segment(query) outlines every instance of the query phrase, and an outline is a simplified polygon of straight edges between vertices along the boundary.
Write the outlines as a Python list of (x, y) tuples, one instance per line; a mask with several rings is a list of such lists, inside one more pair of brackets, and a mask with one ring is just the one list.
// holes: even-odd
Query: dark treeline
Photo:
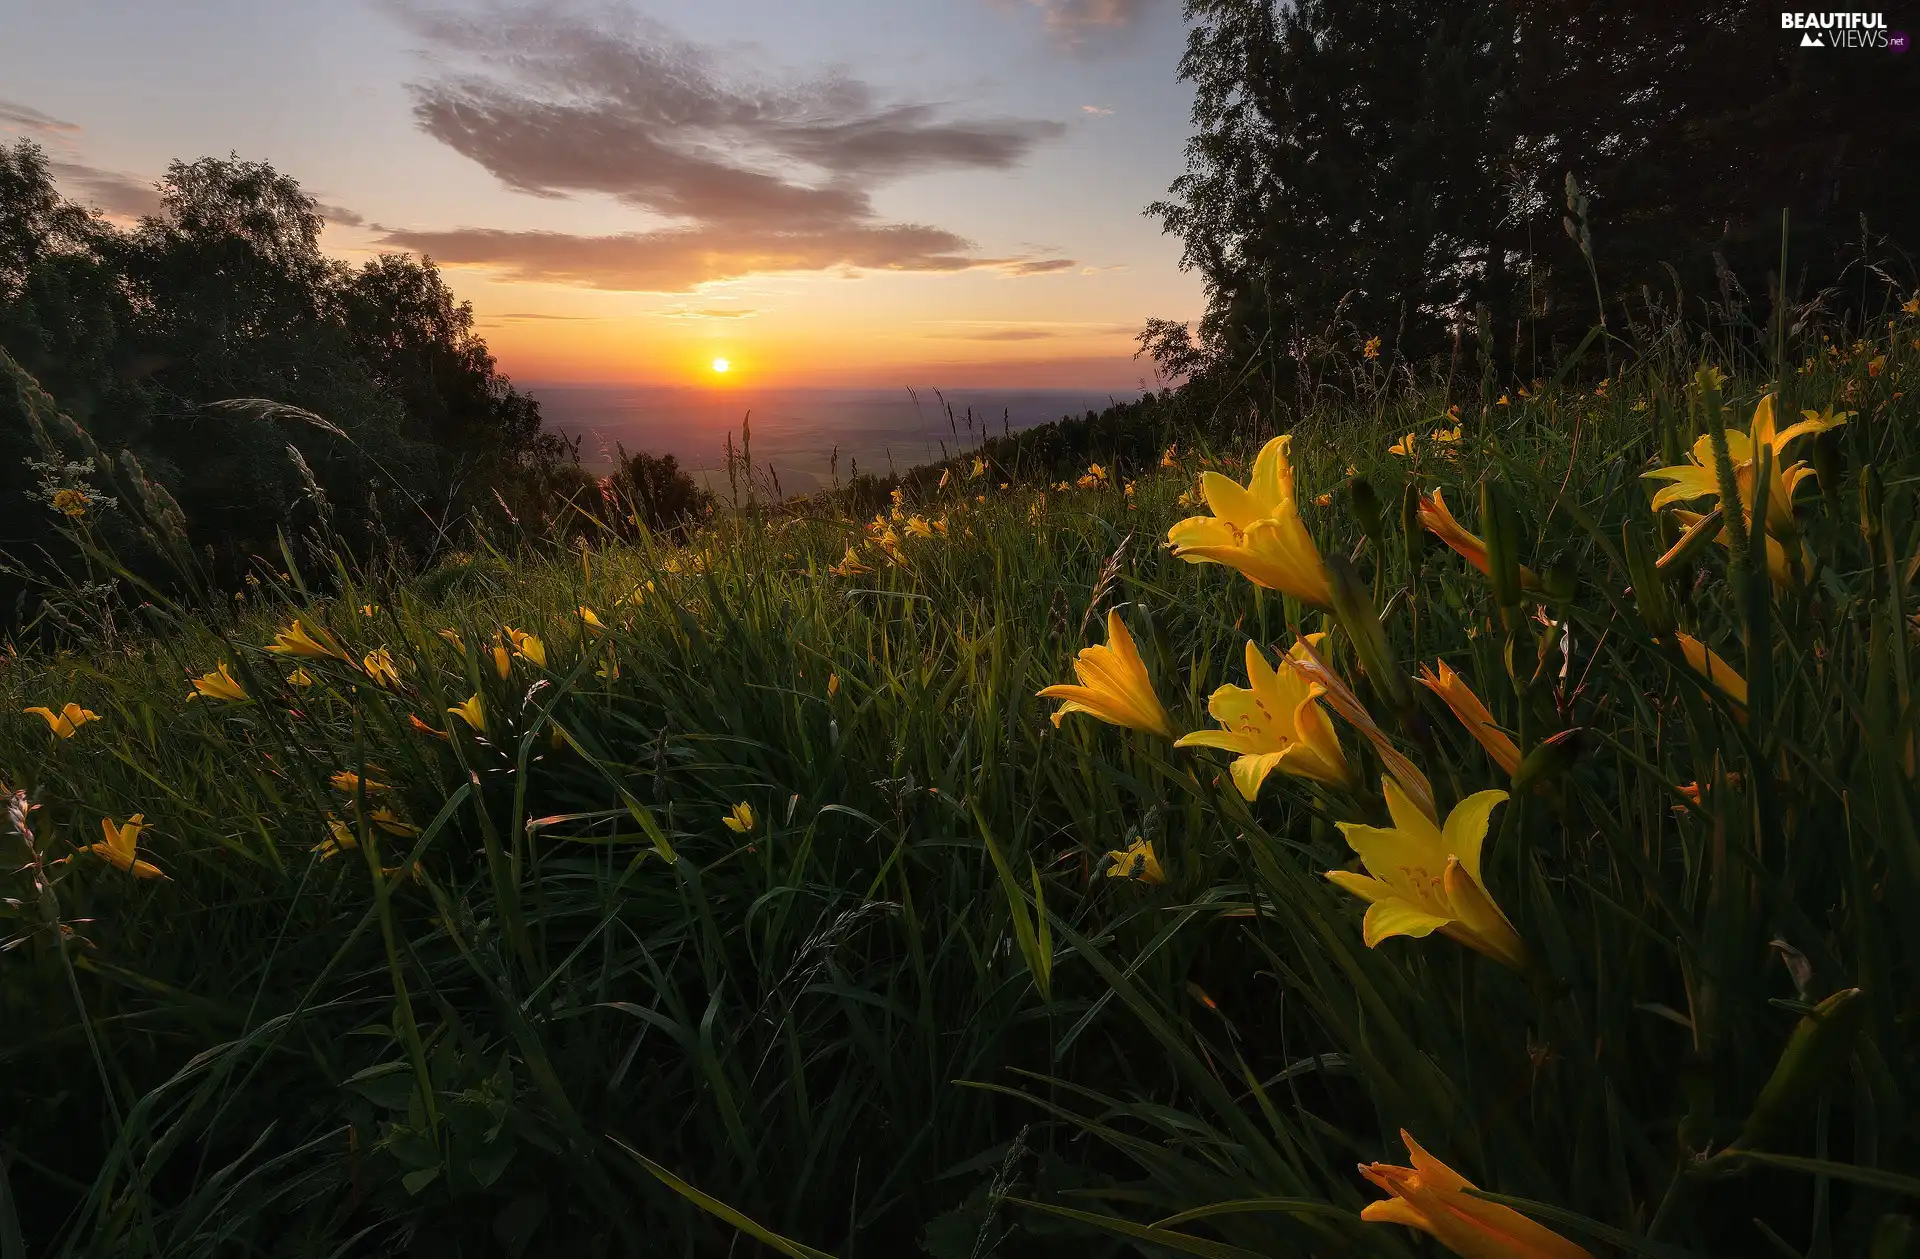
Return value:
[(1535, 376), (1604, 319), (1610, 333), (1702, 315), (1764, 329), (1778, 281), (1785, 211), (1788, 300), (1858, 306), (1867, 276), (1848, 272), (1885, 240), (1912, 245), (1920, 218), (1911, 178), (1920, 138), (1909, 60), (1882, 49), (1801, 49), (1774, 6), (1751, 0), (1683, 0), (1639, 5), (1576, 0), (1470, 0), (1410, 5), (1371, 0), (1186, 0), (1189, 36), (1180, 74), (1197, 89), (1187, 171), (1149, 212), (1184, 243), (1184, 264), (1205, 277), (1209, 306), (1198, 328), (1156, 319), (1141, 343), (1172, 376), (1255, 372), (1263, 392), (1285, 399), (1309, 389), (1320, 358), (1376, 338), (1383, 363), (1483, 358), (1499, 376)]
[[(534, 511), (556, 478), (576, 480), (564, 442), (541, 429), (538, 405), (497, 370), (466, 303), (456, 301), (429, 259), (385, 253), (355, 269), (320, 252), (321, 212), (295, 181), (264, 163), (214, 158), (172, 165), (159, 186), (161, 212), (123, 230), (58, 194), (43, 151), (22, 141), (0, 151), (0, 346), (89, 434), (108, 461), (127, 450), (182, 508), (190, 544), (217, 584), (230, 585), (261, 555), (278, 565), (278, 535), (297, 538), (324, 526), (332, 543), (429, 547), (480, 502)], [(92, 494), (108, 469), (87, 469), (81, 449), (50, 451), (35, 441), (14, 381), (0, 382), (0, 546), (16, 566), (4, 592), (17, 618), (32, 590), (21, 574), (67, 561), (51, 499), (62, 487)], [(237, 398), (268, 399), (281, 408), (209, 405)], [(93, 513), (104, 529), (114, 513)]]

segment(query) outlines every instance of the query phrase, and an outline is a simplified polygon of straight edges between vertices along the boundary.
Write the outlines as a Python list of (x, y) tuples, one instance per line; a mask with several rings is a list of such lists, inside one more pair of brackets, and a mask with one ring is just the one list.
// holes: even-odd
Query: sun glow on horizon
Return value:
[(711, 369), (715, 374), (724, 374), (730, 371), (732, 365), (729, 359), (722, 357), (717, 357), (712, 360)]

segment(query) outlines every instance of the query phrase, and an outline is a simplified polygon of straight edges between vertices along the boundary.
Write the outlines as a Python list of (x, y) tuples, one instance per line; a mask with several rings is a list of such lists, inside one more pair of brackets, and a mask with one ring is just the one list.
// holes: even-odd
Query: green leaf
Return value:
[(609, 1137), (611, 1141), (641, 1164), (647, 1171), (669, 1188), (705, 1211), (758, 1241), (793, 1259), (836, 1259), (830, 1254), (780, 1236), (728, 1205), (694, 1187), (617, 1139)]

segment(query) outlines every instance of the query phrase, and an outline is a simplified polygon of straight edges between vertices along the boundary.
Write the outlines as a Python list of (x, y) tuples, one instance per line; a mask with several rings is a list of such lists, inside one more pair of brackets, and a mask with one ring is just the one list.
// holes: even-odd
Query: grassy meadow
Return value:
[[(0, 773), (11, 796), (0, 920), (0, 1255), (712, 1255), (1020, 1257), (1071, 1245), (1091, 1256), (1920, 1256), (1920, 832), (1915, 743), (1920, 509), (1920, 305), (1866, 333), (1748, 353), (1675, 334), (1596, 380), (1424, 387), (1375, 375), (1368, 360), (1291, 428), (1292, 493), (1282, 495), (1261, 409), (1212, 446), (1170, 420), (1159, 453), (1052, 482), (965, 456), (872, 520), (834, 503), (733, 508), (683, 539), (473, 545), (416, 577), (263, 560), (241, 599), (112, 607), (104, 499), (66, 500), (101, 581), (73, 588), (66, 621), (97, 632), (64, 652), (20, 649), (0, 665)], [(1233, 508), (1250, 517), (1210, 534), (1269, 547), (1240, 570), (1169, 550), (1169, 528)], [(1083, 649), (1119, 647), (1084, 660), (1095, 710), (1049, 719)], [(1652, 468), (1685, 466), (1697, 495), (1654, 511)], [(1178, 745), (1170, 736), (1217, 728), (1210, 696), (1245, 748)], [(1737, 488), (1747, 512), (1689, 517)], [(1748, 440), (1767, 397), (1775, 442)]]

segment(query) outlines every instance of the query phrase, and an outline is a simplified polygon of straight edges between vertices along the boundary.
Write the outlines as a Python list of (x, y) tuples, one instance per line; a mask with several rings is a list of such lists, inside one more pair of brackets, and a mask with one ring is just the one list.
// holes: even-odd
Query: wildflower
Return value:
[(1497, 726), (1490, 712), (1468, 685), (1446, 662), (1441, 661), (1437, 674), (1423, 664), (1417, 680), (1445, 702), (1462, 725), (1509, 776), (1516, 771), (1522, 759), (1520, 751), (1512, 739)]
[(72, 738), (81, 725), (99, 719), (99, 714), (70, 701), (57, 713), (43, 706), (29, 707), (22, 711), (27, 714), (40, 716), (48, 725), (53, 736), (62, 740)]
[(347, 794), (353, 794), (362, 789), (369, 793), (379, 791), (392, 790), (391, 786), (383, 782), (363, 778), (355, 772), (344, 770), (333, 774), (329, 781), (335, 789)]
[(606, 682), (617, 681), (621, 673), (617, 657), (609, 655), (606, 661), (596, 668), (595, 676)]
[(506, 635), (512, 642), (516, 654), (529, 661), (537, 667), (546, 668), (546, 654), (542, 640), (533, 634), (522, 632), (508, 626), (505, 630)]
[(1441, 444), (1454, 444), (1460, 442), (1462, 435), (1462, 426), (1457, 423), (1450, 429), (1434, 429), (1430, 436), (1431, 441)]
[(1108, 476), (1106, 469), (1097, 463), (1089, 464), (1089, 469), (1077, 482), (1079, 488), (1086, 489), (1102, 488), (1107, 484)]
[(1328, 880), (1370, 903), (1363, 925), (1364, 942), (1371, 948), (1392, 936), (1423, 937), (1436, 930), (1515, 970), (1525, 969), (1527, 952), (1522, 939), (1486, 891), (1481, 875), (1481, 852), (1492, 810), (1508, 798), (1504, 790), (1481, 791), (1458, 802), (1441, 827), (1422, 813), (1391, 778), (1383, 778), (1383, 789), (1393, 825), (1385, 829), (1345, 822), (1337, 824), (1368, 873), (1339, 870), (1326, 872)]
[(1257, 457), (1249, 484), (1244, 488), (1220, 473), (1204, 473), (1200, 485), (1213, 516), (1186, 518), (1170, 528), (1167, 536), (1173, 555), (1194, 563), (1222, 563), (1236, 569), (1257, 585), (1287, 593), (1320, 607), (1331, 607), (1332, 597), (1323, 561), (1296, 507), (1292, 466), (1289, 461), (1290, 437), (1282, 434), (1268, 442)]
[(1878, 377), (1884, 372), (1886, 365), (1886, 357), (1882, 355), (1877, 355), (1867, 364), (1869, 377)]
[[(1442, 492), (1436, 489), (1432, 496), (1424, 496), (1419, 500), (1418, 519), (1426, 529), (1484, 573), (1489, 571), (1486, 543), (1460, 524), (1444, 503)], [(1539, 579), (1523, 564), (1519, 572), (1522, 588), (1539, 589)]]
[(363, 617), (371, 618), (377, 615), (380, 610), (378, 605), (370, 604), (363, 604), (360, 610)]
[(484, 734), (487, 728), (484, 711), (480, 697), (477, 693), (461, 704), (447, 709), (449, 713), (460, 718), (475, 732)]
[(438, 636), (455, 648), (456, 651), (465, 654), (466, 648), (462, 636), (454, 628), (444, 628), (437, 632)]
[(1137, 838), (1125, 851), (1111, 850), (1106, 854), (1111, 863), (1106, 872), (1108, 877), (1129, 878), (1145, 883), (1159, 885), (1167, 882), (1165, 873), (1150, 841)]
[(420, 833), (420, 828), (399, 818), (390, 807), (381, 807), (372, 812), (369, 820), (376, 826), (390, 834), (404, 838), (415, 836)]
[(905, 528), (908, 535), (921, 538), (929, 538), (934, 536), (934, 529), (928, 521), (916, 514), (908, 518)]
[(827, 693), (830, 698), (836, 695), (840, 688), (840, 682), (837, 673), (830, 673), (826, 689)]
[(1066, 701), (1051, 715), (1057, 729), (1064, 715), (1081, 711), (1106, 722), (1173, 739), (1172, 721), (1154, 691), (1150, 677), (1117, 608), (1108, 613), (1108, 644), (1081, 649), (1073, 665), (1079, 684), (1056, 684), (1040, 690), (1038, 696)]
[(1683, 632), (1676, 632), (1681, 651), (1691, 668), (1743, 712), (1748, 700), (1748, 683), (1732, 666), (1698, 639)]
[(246, 700), (247, 696), (241, 684), (230, 675), (227, 663), (223, 661), (218, 665), (217, 669), (191, 681), (193, 691), (187, 697), (189, 701), (201, 698), (233, 702)]
[(399, 673), (387, 648), (377, 648), (364, 655), (362, 666), (369, 678), (378, 685), (389, 688), (398, 687), (400, 680)]
[(872, 572), (871, 567), (861, 563), (853, 546), (849, 544), (840, 563), (830, 566), (828, 571), (835, 576), (849, 577)]
[(1379, 356), (1382, 342), (1379, 336), (1371, 336), (1365, 343), (1362, 350), (1363, 356), (1370, 361), (1377, 360)]
[(423, 733), (444, 740), (450, 738), (447, 733), (430, 725), (415, 714), (408, 713), (408, 726), (417, 733)]
[(978, 479), (986, 473), (987, 465), (983, 458), (976, 456), (972, 461), (969, 473), (969, 479)]
[(311, 687), (315, 680), (304, 668), (297, 668), (286, 676), (286, 681), (293, 686), (300, 689), (305, 689)]
[(1917, 293), (1901, 305), (1901, 310), (1905, 313), (1912, 315), (1920, 315), (1920, 293)]
[(1405, 458), (1411, 458), (1415, 452), (1415, 436), (1414, 432), (1408, 432), (1397, 442), (1388, 448), (1388, 453)]
[(86, 846), (85, 851), (106, 860), (118, 869), (143, 879), (166, 878), (162, 871), (155, 866), (136, 857), (138, 836), (148, 827), (144, 822), (144, 814), (133, 814), (126, 823), (117, 826), (110, 818), (102, 819), (104, 841)]
[(1225, 729), (1196, 731), (1177, 739), (1176, 746), (1201, 746), (1218, 748), (1238, 754), (1229, 771), (1244, 799), (1255, 800), (1266, 776), (1274, 770), (1337, 787), (1352, 787), (1353, 779), (1333, 727), (1319, 700), (1326, 690), (1296, 671), (1290, 659), (1283, 658), (1277, 670), (1269, 665), (1261, 649), (1249, 640), (1244, 651), (1250, 689), (1225, 684), (1212, 693), (1207, 710)]
[(287, 629), (279, 632), (267, 650), (276, 654), (306, 657), (330, 657), (351, 663), (349, 658), (326, 631), (316, 626), (310, 629), (306, 623), (296, 618)]
[(496, 635), (492, 643), (491, 654), (498, 677), (503, 681), (509, 680), (511, 673), (511, 658), (508, 650), (500, 636)]
[(1160, 461), (1160, 467), (1169, 469), (1177, 467), (1177, 445), (1170, 445), (1164, 453)]
[(1317, 507), (1324, 508), (1332, 507), (1333, 499), (1333, 495), (1329, 492), (1318, 495), (1314, 500)]
[[(1800, 461), (1783, 467), (1783, 450), (1798, 437), (1825, 432), (1844, 423), (1852, 413), (1804, 412), (1802, 420), (1776, 432), (1774, 395), (1761, 398), (1747, 434), (1731, 429), (1723, 431), (1744, 515), (1750, 522), (1758, 451), (1763, 445), (1772, 452), (1772, 471), (1768, 492), (1767, 531), (1787, 534), (1793, 527), (1793, 498), (1799, 484), (1815, 472)], [(1670, 482), (1655, 494), (1651, 507), (1657, 512), (1670, 504), (1704, 498), (1719, 499), (1720, 488), (1711, 435), (1703, 435), (1695, 441), (1689, 453), (1691, 463), (1661, 468), (1642, 474), (1644, 479)]]
[(1508, 395), (1503, 392), (1496, 401), (1496, 405), (1501, 406), (1510, 406), (1510, 401)]
[(752, 832), (755, 826), (755, 817), (753, 809), (748, 802), (742, 801), (733, 806), (722, 818), (723, 824), (734, 833), (745, 834)]
[(327, 833), (320, 843), (309, 850), (317, 853), (320, 860), (329, 860), (343, 851), (358, 849), (357, 837), (352, 828), (335, 816), (329, 815), (326, 822)]
[(78, 520), (86, 515), (91, 505), (88, 496), (84, 491), (72, 488), (64, 488), (55, 492), (50, 500), (52, 508), (71, 519)]
[(605, 625), (589, 606), (582, 605), (577, 609), (580, 619), (587, 630), (594, 633), (605, 633)]
[(1427, 1232), (1449, 1250), (1468, 1259), (1593, 1259), (1591, 1253), (1511, 1208), (1473, 1196), (1474, 1185), (1424, 1150), (1405, 1130), (1401, 1132), (1413, 1166), (1401, 1167), (1378, 1163), (1360, 1165), (1359, 1171), (1366, 1179), (1392, 1196), (1369, 1204), (1361, 1211), (1363, 1221), (1400, 1224)]

